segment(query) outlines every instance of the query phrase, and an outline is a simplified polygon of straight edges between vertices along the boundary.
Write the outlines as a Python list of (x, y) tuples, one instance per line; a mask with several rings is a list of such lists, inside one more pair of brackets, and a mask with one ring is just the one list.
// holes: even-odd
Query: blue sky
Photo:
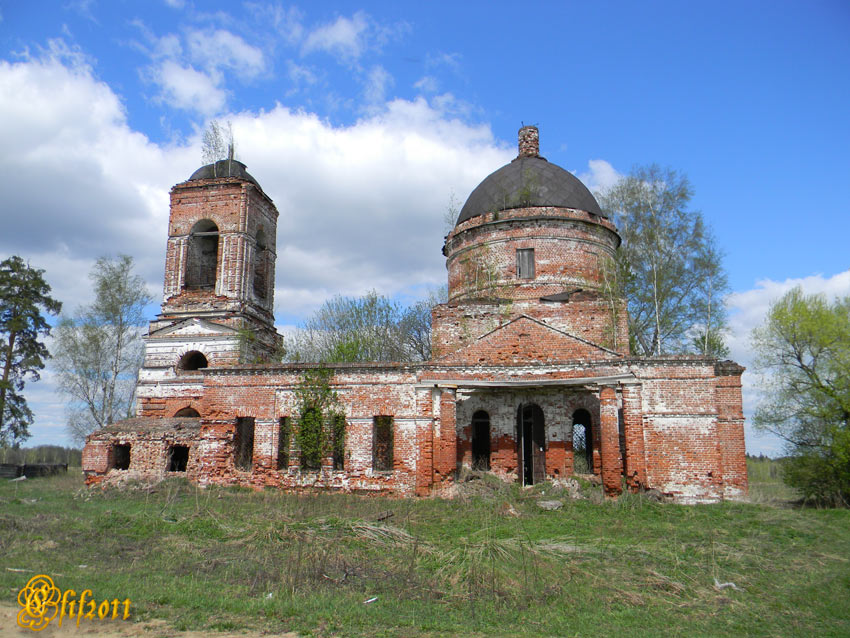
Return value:
[[(212, 118), (233, 123), (238, 155), (280, 208), (276, 316), (280, 326), (295, 324), (333, 294), (360, 294), (371, 288), (401, 299), (412, 299), (446, 280), (441, 249), (444, 213), (453, 197), (461, 203), (482, 178), (515, 156), (516, 131), (522, 123), (539, 125), (543, 156), (580, 176), (592, 188), (603, 188), (635, 165), (656, 162), (688, 174), (695, 191), (693, 207), (703, 212), (724, 251), (732, 289), (730, 345), (735, 359), (749, 365), (748, 331), (761, 320), (770, 301), (798, 282), (811, 292), (850, 295), (848, 176), (850, 172), (850, 4), (844, 1), (772, 2), (428, 2), (308, 3), (72, 0), (65, 2), (0, 2), (0, 157), (9, 177), (0, 184), (0, 258), (19, 253), (42, 269), (69, 311), (89, 298), (86, 275), (98, 255), (131, 253), (156, 297), (161, 292), (168, 190), (200, 165), (200, 132)], [(65, 442), (63, 408), (48, 370), (42, 382), (28, 385), (27, 395), (37, 415), (30, 444)], [(777, 440), (747, 432), (750, 452), (779, 452)], [(756, 398), (755, 376), (746, 373), (745, 404), (749, 413)]]

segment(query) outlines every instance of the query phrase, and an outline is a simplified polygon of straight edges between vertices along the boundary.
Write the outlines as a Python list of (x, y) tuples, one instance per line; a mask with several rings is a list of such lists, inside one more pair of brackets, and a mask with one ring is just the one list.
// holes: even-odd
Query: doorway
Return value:
[(532, 403), (520, 405), (517, 414), (517, 444), (518, 474), (523, 485), (532, 485), (545, 479), (545, 428), (543, 410), (537, 405)]
[(486, 411), (480, 410), (474, 413), (472, 420), (472, 470), (490, 471), (490, 419), (489, 415)]
[(591, 414), (585, 409), (577, 409), (573, 414), (572, 420), (573, 424), (573, 450), (574, 474), (589, 474), (593, 472), (593, 446)]

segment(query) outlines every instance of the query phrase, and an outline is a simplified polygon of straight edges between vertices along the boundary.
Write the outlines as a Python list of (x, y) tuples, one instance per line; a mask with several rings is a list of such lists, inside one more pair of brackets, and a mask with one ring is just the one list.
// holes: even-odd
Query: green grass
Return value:
[[(117, 490), (85, 489), (76, 475), (0, 484), (0, 596), (10, 602), (32, 574), (51, 574), (61, 589), (92, 588), (96, 599), (130, 597), (135, 619), (163, 618), (175, 629), (290, 631), (319, 636), (595, 636), (637, 632), (647, 636), (850, 636), (850, 512), (735, 503), (706, 506), (675, 506), (628, 495), (615, 502), (569, 501), (558, 511), (541, 511), (535, 499), (559, 497), (557, 489), (543, 485), (527, 491), (486, 478), (474, 482), (476, 495), (451, 501), (436, 499), (384, 499), (331, 494), (291, 495), (274, 490), (198, 489), (183, 481), (168, 481), (150, 489)], [(715, 579), (739, 588), (715, 589)]]

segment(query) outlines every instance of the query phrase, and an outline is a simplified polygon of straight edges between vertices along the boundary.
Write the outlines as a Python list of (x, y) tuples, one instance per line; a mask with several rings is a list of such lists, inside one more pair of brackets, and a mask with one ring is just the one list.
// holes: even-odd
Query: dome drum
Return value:
[[(611, 224), (603, 219), (593, 223), (586, 212), (546, 207), (519, 209), (479, 216), (455, 229), (447, 238), (446, 249), (450, 301), (476, 298), (529, 299), (562, 292), (565, 287), (600, 288), (604, 282), (603, 266), (614, 258), (619, 239)], [(534, 272), (520, 272), (522, 259), (531, 260), (528, 265)]]

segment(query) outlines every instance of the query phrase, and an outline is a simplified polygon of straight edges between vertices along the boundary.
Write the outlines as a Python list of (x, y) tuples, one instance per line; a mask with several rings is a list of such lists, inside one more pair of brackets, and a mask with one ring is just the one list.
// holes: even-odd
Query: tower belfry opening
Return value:
[(190, 235), (185, 280), (187, 289), (211, 289), (215, 287), (218, 265), (219, 232), (215, 222), (205, 219), (197, 222), (193, 227)]

